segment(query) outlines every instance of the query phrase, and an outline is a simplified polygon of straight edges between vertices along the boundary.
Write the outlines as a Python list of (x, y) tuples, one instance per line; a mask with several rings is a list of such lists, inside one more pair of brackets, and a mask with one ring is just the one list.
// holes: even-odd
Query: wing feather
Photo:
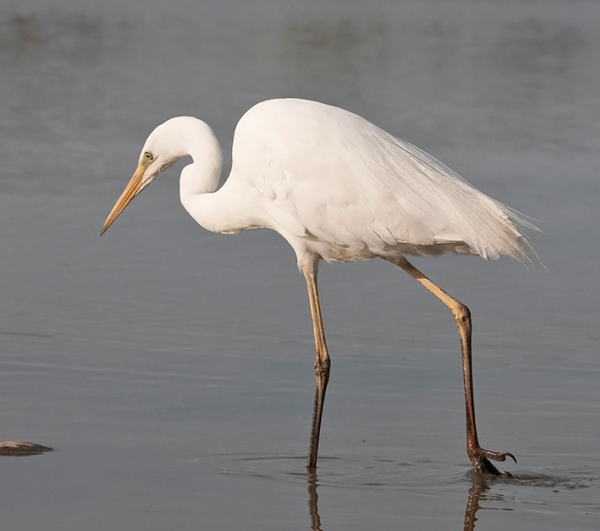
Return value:
[(501, 255), (508, 255), (521, 260), (526, 257), (523, 244), (529, 245), (520, 229), (535, 227), (518, 213), (474, 188), (442, 163), (418, 148), (391, 135), (355, 114), (322, 104), (300, 100), (272, 100), (258, 105), (260, 113), (249, 111), (236, 129), (236, 143), (247, 146), (243, 152), (234, 153), (234, 161), (241, 160), (240, 167), (249, 167), (249, 155), (254, 158), (256, 173), (247, 176), (264, 197), (266, 212), (295, 235), (304, 234), (325, 246), (376, 255), (399, 250), (414, 254), (438, 254), (448, 251), (479, 255), (487, 259), (496, 259)]

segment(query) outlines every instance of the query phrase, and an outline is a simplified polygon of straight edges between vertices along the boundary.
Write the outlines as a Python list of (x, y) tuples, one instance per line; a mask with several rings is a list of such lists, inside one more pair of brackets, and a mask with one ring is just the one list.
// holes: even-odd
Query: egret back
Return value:
[(464, 254), (476, 254), (490, 260), (506, 255), (523, 260), (528, 243), (522, 232), (523, 227), (535, 228), (517, 212), (477, 190), (442, 163), (411, 144), (396, 138), (359, 116), (338, 108), (307, 100), (281, 99), (259, 103), (244, 115), (237, 126), (234, 141), (231, 183), (252, 188), (265, 217), (265, 225), (277, 230), (296, 247), (304, 246), (330, 261), (360, 260), (380, 256), (439, 254), (449, 251)]

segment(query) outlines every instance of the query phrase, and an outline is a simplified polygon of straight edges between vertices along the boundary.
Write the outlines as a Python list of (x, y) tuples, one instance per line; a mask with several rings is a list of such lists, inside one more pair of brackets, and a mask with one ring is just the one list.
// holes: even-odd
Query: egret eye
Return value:
[(151, 152), (147, 151), (146, 151), (143, 156), (145, 161), (147, 162), (151, 162), (154, 158), (153, 154)]

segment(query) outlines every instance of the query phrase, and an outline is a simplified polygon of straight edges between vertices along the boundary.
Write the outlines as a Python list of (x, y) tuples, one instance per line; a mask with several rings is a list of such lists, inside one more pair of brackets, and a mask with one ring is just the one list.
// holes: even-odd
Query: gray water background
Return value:
[(138, 198), (101, 240), (98, 236), (103, 222), (134, 169), (141, 145), (154, 126), (173, 115), (195, 114), (213, 125), (228, 159), (235, 122), (255, 102), (279, 95), (312, 98), (348, 108), (435, 155), (480, 189), (537, 220), (544, 233), (532, 235), (548, 272), (505, 259), (495, 262), (452, 256), (416, 260), (416, 265), (473, 310), (476, 408), (483, 447), (514, 452), (520, 463), (503, 464), (517, 479), (491, 482), (475, 496), (464, 447), (464, 413), (458, 336), (450, 312), (399, 269), (382, 262), (322, 266), (320, 280), (324, 317), (333, 364), (322, 438), (317, 507), (323, 530), (461, 529), (478, 505), (476, 530), (592, 530), (600, 526), (600, 390), (598, 280), (600, 256), (600, 4), (591, 0), (504, 1), (496, 0), (381, 1), (3, 0), (0, 15), (0, 439), (23, 439), (54, 446), (54, 453), (20, 459), (0, 458), (0, 513), (6, 530), (311, 529), (316, 497), (309, 494), (304, 469), (313, 393), (313, 340), (304, 281), (285, 242), (276, 234), (258, 230), (232, 237), (207, 234), (178, 204), (178, 164)]

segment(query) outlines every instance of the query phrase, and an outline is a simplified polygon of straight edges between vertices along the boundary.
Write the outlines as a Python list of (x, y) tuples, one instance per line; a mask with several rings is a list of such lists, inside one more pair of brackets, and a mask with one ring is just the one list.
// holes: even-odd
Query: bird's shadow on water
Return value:
[[(479, 510), (514, 510), (514, 503), (517, 489), (549, 489), (553, 492), (585, 488), (597, 483), (600, 479), (589, 476), (568, 474), (562, 476), (533, 473), (509, 474), (497, 477), (471, 470), (466, 473), (440, 474), (439, 468), (431, 463), (400, 463), (384, 458), (374, 459), (369, 463), (358, 457), (321, 457), (321, 463), (327, 465), (327, 472), (310, 472), (305, 469), (305, 457), (254, 455), (222, 455), (214, 457), (195, 460), (209, 465), (220, 473), (264, 480), (303, 483), (307, 486), (310, 527), (311, 531), (322, 531), (322, 521), (327, 522), (327, 516), (322, 517), (319, 510), (319, 489), (343, 488), (354, 489), (383, 489), (419, 491), (426, 493), (438, 489), (460, 491), (464, 485), (466, 498), (463, 527), (465, 531), (474, 531)], [(339, 468), (332, 465), (343, 461), (344, 466)]]

